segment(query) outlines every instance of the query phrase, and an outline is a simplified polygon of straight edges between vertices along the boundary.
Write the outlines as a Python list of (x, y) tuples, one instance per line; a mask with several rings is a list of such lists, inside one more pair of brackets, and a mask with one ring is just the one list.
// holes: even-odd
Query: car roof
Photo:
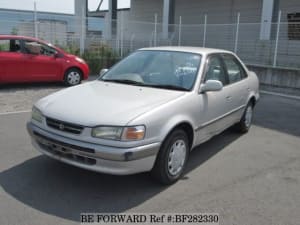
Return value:
[(234, 54), (231, 52), (226, 50), (209, 48), (198, 47), (184, 46), (163, 46), (159, 47), (156, 47), (142, 48), (138, 50), (146, 50), (163, 51), (173, 51), (184, 52), (195, 53), (199, 54), (204, 55), (215, 53), (227, 53)]
[(3, 39), (23, 39), (40, 41), (42, 40), (37, 39), (37, 38), (25, 36), (15, 35), (0, 35), (0, 38)]
[[(27, 36), (15, 35), (0, 35), (0, 39), (13, 39), (26, 40), (35, 41), (48, 45), (49, 43), (43, 40), (36, 38)], [(50, 46), (54, 48), (57, 50), (63, 51), (57, 47), (53, 45)]]

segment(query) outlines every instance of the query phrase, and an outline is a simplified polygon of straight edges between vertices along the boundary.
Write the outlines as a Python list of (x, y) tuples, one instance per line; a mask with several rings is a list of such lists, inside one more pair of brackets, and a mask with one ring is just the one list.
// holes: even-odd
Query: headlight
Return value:
[(98, 138), (108, 139), (115, 140), (120, 140), (121, 138), (123, 128), (121, 127), (97, 127), (92, 129), (92, 136)]
[(101, 126), (92, 129), (92, 136), (98, 138), (113, 140), (132, 141), (142, 140), (144, 138), (145, 134), (145, 128), (144, 126), (124, 127), (115, 127)]
[(82, 59), (78, 57), (76, 57), (75, 60), (81, 63), (84, 63), (85, 65), (85, 61)]
[(41, 123), (42, 123), (43, 117), (43, 116), (40, 110), (35, 107), (33, 107), (32, 110), (32, 119)]

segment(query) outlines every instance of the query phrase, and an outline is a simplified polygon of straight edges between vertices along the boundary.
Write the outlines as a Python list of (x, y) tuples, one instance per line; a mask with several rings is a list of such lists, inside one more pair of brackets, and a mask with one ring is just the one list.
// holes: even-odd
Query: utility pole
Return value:
[(35, 38), (38, 38), (38, 27), (37, 14), (37, 10), (36, 1), (34, 1), (34, 32)]

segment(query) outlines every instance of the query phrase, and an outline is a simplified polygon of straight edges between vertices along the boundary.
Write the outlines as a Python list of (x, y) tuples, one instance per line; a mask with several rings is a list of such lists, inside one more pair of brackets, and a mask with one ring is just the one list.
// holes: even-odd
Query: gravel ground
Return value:
[(4, 86), (0, 87), (0, 113), (12, 112), (15, 111), (23, 111), (30, 110), (34, 102), (41, 98), (66, 87), (60, 84), (37, 84), (31, 85), (25, 84), (19, 85), (14, 85)]
[[(0, 113), (5, 113), (10, 112), (31, 110), (32, 105), (38, 100), (43, 97), (60, 90), (66, 88), (62, 83), (36, 83), (34, 84), (20, 84), (0, 85)], [(89, 80), (94, 80), (97, 76), (90, 76)], [(88, 81), (83, 81), (86, 82)]]

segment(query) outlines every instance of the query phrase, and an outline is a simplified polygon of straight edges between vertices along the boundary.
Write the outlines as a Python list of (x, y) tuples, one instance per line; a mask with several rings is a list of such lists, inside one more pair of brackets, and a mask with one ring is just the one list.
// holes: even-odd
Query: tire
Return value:
[(254, 107), (252, 102), (249, 102), (246, 107), (242, 117), (240, 121), (235, 125), (236, 130), (241, 133), (247, 133), (249, 130), (251, 126), (252, 122), (253, 113), (253, 109)]
[(65, 85), (70, 86), (74, 86), (80, 84), (82, 79), (82, 73), (79, 69), (75, 68), (70, 68), (72, 69), (67, 70), (64, 77), (64, 81)]
[(168, 185), (172, 184), (179, 180), (183, 174), (188, 158), (190, 150), (188, 139), (186, 132), (180, 129), (176, 129), (169, 135), (163, 143), (158, 154), (153, 168), (151, 172), (152, 177), (159, 181), (160, 183)]

